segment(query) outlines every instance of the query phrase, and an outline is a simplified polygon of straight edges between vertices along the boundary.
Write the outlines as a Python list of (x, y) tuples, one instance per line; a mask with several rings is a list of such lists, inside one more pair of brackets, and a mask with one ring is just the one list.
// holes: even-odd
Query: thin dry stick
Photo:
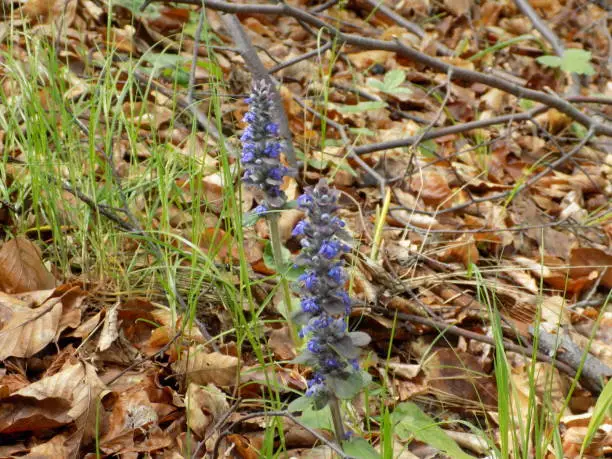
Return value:
[(332, 41), (328, 41), (321, 47), (300, 55), (293, 58), (285, 62), (283, 62), (269, 69), (268, 71), (271, 75), (281, 70), (303, 61), (319, 55), (330, 49), (333, 45)]
[[(290, 16), (320, 29), (326, 34), (336, 38), (339, 44), (349, 44), (365, 50), (380, 50), (393, 52), (401, 56), (422, 64), (439, 72), (446, 73), (451, 69), (455, 79), (473, 83), (479, 83), (502, 90), (519, 98), (533, 100), (558, 110), (588, 128), (594, 128), (594, 135), (601, 135), (612, 136), (612, 125), (602, 122), (583, 113), (566, 100), (556, 95), (526, 88), (512, 83), (501, 78), (475, 71), (457, 67), (436, 58), (414, 49), (398, 40), (393, 41), (381, 40), (343, 32), (304, 10), (285, 3), (272, 5), (246, 4), (236, 4), (218, 0), (203, 0), (207, 7), (228, 13), (261, 14)], [(179, 0), (175, 3), (194, 4), (199, 5), (201, 0)], [(143, 8), (154, 1), (163, 3), (163, 0), (154, 0), (143, 3)]]

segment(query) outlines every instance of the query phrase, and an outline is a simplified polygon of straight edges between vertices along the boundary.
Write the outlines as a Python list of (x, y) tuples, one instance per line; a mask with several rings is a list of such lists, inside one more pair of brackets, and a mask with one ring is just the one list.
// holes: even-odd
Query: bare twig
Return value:
[(385, 150), (402, 147), (411, 146), (419, 142), (425, 141), (453, 134), (463, 133), (493, 125), (529, 120), (538, 114), (547, 111), (548, 107), (541, 105), (526, 112), (506, 115), (464, 123), (437, 129), (421, 134), (389, 141), (364, 145), (355, 148), (356, 155), (362, 155)]
[[(566, 100), (556, 95), (526, 88), (494, 76), (475, 71), (457, 67), (436, 58), (414, 49), (398, 40), (392, 41), (374, 39), (353, 34), (345, 33), (306, 11), (285, 3), (270, 5), (229, 3), (221, 0), (203, 0), (207, 7), (227, 13), (260, 14), (291, 16), (319, 29), (325, 34), (335, 37), (339, 44), (345, 43), (366, 50), (381, 50), (393, 52), (401, 56), (422, 64), (439, 72), (446, 73), (452, 71), (454, 79), (474, 83), (479, 83), (502, 90), (519, 98), (533, 100), (558, 110), (588, 128), (593, 128), (594, 135), (601, 135), (612, 136), (612, 125), (601, 122), (580, 111)], [(179, 0), (175, 3), (194, 4), (201, 5), (201, 0)], [(146, 2), (143, 7), (151, 2)], [(158, 2), (164, 0), (152, 0)]]
[(590, 354), (587, 349), (583, 350), (575, 343), (565, 331), (561, 330), (556, 334), (552, 334), (545, 331), (540, 328), (536, 330), (533, 326), (530, 326), (529, 331), (532, 335), (538, 335), (538, 344), (557, 359), (565, 363), (576, 371), (581, 368), (580, 381), (591, 390), (598, 393), (602, 390), (603, 384), (607, 378), (612, 377), (612, 369), (596, 357)]
[(319, 48), (312, 50), (308, 52), (295, 57), (285, 62), (283, 62), (269, 69), (268, 71), (271, 75), (281, 70), (291, 66), (302, 61), (321, 54), (330, 49), (334, 44), (330, 41), (329, 41)]
[(324, 11), (332, 7), (337, 4), (340, 0), (328, 0), (328, 1), (320, 5), (314, 7), (310, 9), (310, 12), (315, 13), (319, 13)]

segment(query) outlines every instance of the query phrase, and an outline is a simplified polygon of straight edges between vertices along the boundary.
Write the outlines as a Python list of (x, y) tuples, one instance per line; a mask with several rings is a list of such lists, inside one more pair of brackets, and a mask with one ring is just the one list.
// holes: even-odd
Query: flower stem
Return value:
[(268, 222), (273, 258), (278, 272), (280, 276), (280, 281), (284, 299), (286, 313), (286, 317), (294, 343), (297, 347), (300, 344), (297, 335), (295, 328), (291, 320), (292, 306), (292, 302), (291, 293), (288, 281), (284, 273), (281, 271), (284, 265), (278, 220), (279, 218), (277, 214), (268, 215)]
[(345, 439), (345, 433), (339, 401), (337, 397), (332, 394), (329, 400), (329, 404), (332, 416), (336, 438), (336, 440), (339, 446), (342, 447), (342, 443)]

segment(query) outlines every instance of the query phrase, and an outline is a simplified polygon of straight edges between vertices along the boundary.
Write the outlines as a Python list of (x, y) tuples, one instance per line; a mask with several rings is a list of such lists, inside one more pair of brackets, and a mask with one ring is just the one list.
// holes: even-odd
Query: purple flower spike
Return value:
[(306, 269), (298, 280), (302, 294), (301, 311), (296, 317), (304, 325), (299, 334), (302, 338), (309, 338), (306, 348), (298, 359), (301, 363), (305, 363), (313, 367), (315, 377), (309, 381), (308, 389), (306, 395), (312, 398), (315, 408), (319, 409), (325, 406), (332, 395), (346, 395), (346, 390), (342, 389), (342, 382), (351, 379), (347, 385), (353, 388), (358, 387), (364, 382), (357, 358), (360, 352), (359, 348), (368, 342), (367, 334), (359, 332), (353, 333), (348, 332), (346, 319), (351, 310), (351, 300), (345, 289), (346, 276), (342, 254), (350, 249), (343, 241), (349, 238), (344, 229), (345, 223), (336, 216), (338, 192), (330, 187), (322, 180), (313, 188), (309, 188), (297, 200), (299, 207), (305, 211), (307, 218), (296, 225), (292, 234), (301, 237), (302, 251), (295, 262)]
[(242, 120), (248, 124), (240, 138), (243, 144), (243, 151), (241, 157), (241, 163), (245, 170), (242, 179), (245, 184), (260, 189), (262, 194), (261, 202), (267, 209), (274, 210), (282, 209), (286, 202), (286, 195), (279, 189), (284, 177), (295, 174), (294, 170), (283, 165), (280, 161), (280, 154), (282, 150), (278, 124), (274, 120), (275, 114), (272, 89), (265, 79), (254, 83), (251, 95), (246, 100), (249, 105), (249, 110), (244, 116)]

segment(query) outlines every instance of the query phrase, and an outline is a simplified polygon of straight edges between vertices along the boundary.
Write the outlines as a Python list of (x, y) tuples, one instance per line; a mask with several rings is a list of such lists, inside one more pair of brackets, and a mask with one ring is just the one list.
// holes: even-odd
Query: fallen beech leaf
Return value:
[(415, 176), (410, 186), (411, 191), (417, 194), (417, 197), (421, 199), (428, 205), (439, 205), (449, 197), (452, 192), (444, 176), (434, 171), (424, 172), (423, 176)]
[(426, 363), (423, 368), (428, 381), (428, 386), (434, 389), (436, 397), (444, 400), (450, 397), (463, 400), (467, 403), (471, 402), (482, 405), (496, 406), (497, 391), (494, 380), (487, 375), (487, 371), (477, 357), (465, 352), (445, 348), (437, 351)]
[(63, 18), (63, 27), (70, 26), (74, 19), (77, 4), (77, 0), (27, 0), (20, 11), (27, 17), (41, 24), (47, 24), (57, 20), (58, 25)]
[(258, 459), (260, 456), (258, 450), (258, 448), (253, 446), (250, 441), (249, 437), (237, 434), (227, 435), (227, 440), (235, 445), (237, 451), (240, 457), (244, 459)]
[(469, 0), (444, 0), (443, 2), (445, 6), (453, 15), (458, 16), (464, 15), (470, 8), (472, 2)]
[(30, 308), (27, 303), (0, 292), (0, 318), (4, 324), (0, 332), (0, 361), (10, 357), (29, 357), (37, 353), (50, 343), (55, 337), (62, 313), (62, 304), (60, 298), (50, 298), (39, 306), (35, 308)]
[(473, 235), (469, 234), (464, 234), (455, 241), (449, 243), (449, 247), (442, 252), (439, 257), (441, 261), (459, 261), (467, 268), (470, 263), (478, 264), (479, 258), (479, 253), (475, 243), (475, 239)]
[(38, 290), (43, 290), (55, 287), (55, 280), (53, 276), (44, 266), (41, 257), (40, 249), (32, 242), (24, 237), (20, 236), (5, 243), (0, 250), (0, 290), (9, 293), (17, 293)]
[(235, 384), (238, 373), (239, 359), (233, 356), (226, 355), (216, 352), (209, 353), (201, 349), (191, 349), (190, 353), (184, 353), (182, 358), (172, 366), (178, 374), (186, 374), (189, 381), (198, 384), (205, 384), (212, 383), (219, 386), (230, 386)]
[(573, 248), (570, 253), (570, 264), (572, 267), (570, 270), (572, 277), (588, 276), (594, 269), (601, 275), (602, 271), (604, 273), (599, 284), (612, 289), (612, 255), (596, 248)]
[(284, 360), (290, 360), (296, 357), (297, 353), (292, 339), (290, 335), (288, 327), (282, 327), (281, 329), (273, 330), (270, 334), (268, 344), (278, 358)]
[(101, 352), (107, 350), (119, 335), (118, 328), (118, 308), (121, 302), (117, 301), (112, 307), (107, 310), (101, 334), (98, 343), (98, 348)]
[(28, 455), (22, 457), (26, 458), (37, 459), (66, 458), (73, 457), (78, 451), (79, 444), (77, 436), (64, 434), (54, 436), (51, 440), (35, 446), (31, 448)]
[(204, 387), (191, 383), (188, 388), (185, 399), (185, 405), (187, 409), (187, 422), (189, 426), (200, 438), (204, 438), (209, 428), (214, 426), (215, 422), (220, 418), (230, 409), (225, 394), (212, 384)]
[(0, 432), (9, 433), (43, 429), (62, 425), (77, 421), (78, 426), (83, 428), (88, 415), (95, 414), (96, 397), (105, 388), (97, 376), (92, 366), (79, 362), (73, 364), (68, 361), (61, 371), (51, 376), (43, 378), (16, 392), (3, 401), (4, 406), (0, 413)]

